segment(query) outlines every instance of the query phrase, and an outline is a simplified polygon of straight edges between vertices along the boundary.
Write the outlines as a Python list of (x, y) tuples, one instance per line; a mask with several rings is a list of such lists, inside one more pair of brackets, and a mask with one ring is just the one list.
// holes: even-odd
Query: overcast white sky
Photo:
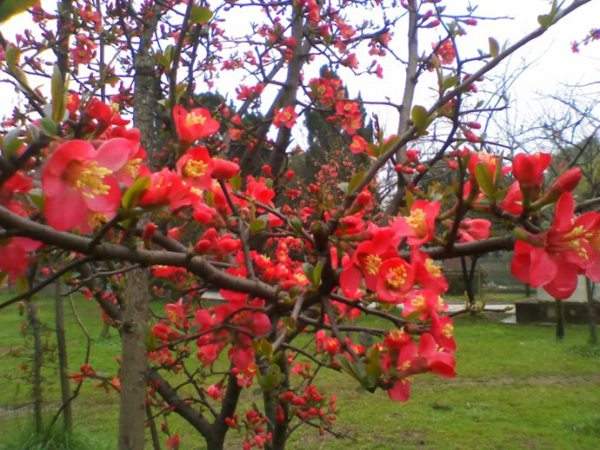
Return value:
[[(515, 100), (511, 113), (515, 120), (527, 121), (539, 116), (542, 112), (555, 106), (540, 99), (565, 90), (564, 84), (586, 83), (600, 80), (600, 41), (582, 48), (580, 54), (573, 54), (570, 49), (571, 41), (582, 38), (591, 28), (600, 27), (600, 0), (593, 0), (549, 30), (546, 34), (518, 52), (502, 67), (495, 70), (496, 74), (517, 69), (525, 62), (534, 62), (531, 68), (522, 75), (513, 87), (512, 96)], [(472, 0), (471, 3), (479, 5), (478, 16), (512, 16), (513, 20), (483, 21), (476, 27), (466, 27), (469, 35), (460, 38), (473, 55), (478, 48), (488, 50), (488, 37), (493, 36), (502, 44), (513, 42), (537, 27), (537, 15), (550, 11), (550, 0)], [(388, 69), (383, 80), (368, 75), (348, 84), (352, 95), (360, 90), (366, 98), (381, 99), (388, 95), (398, 102), (403, 75), (401, 68)], [(2, 32), (11, 41), (18, 32), (31, 25), (28, 15), (20, 15), (2, 26)], [(449, 0), (445, 2), (449, 8), (464, 12), (464, 6), (468, 4), (468, 0)], [(427, 93), (428, 89), (425, 85), (417, 94), (418, 102), (428, 105)], [(430, 42), (421, 41), (421, 49), (427, 49), (435, 39)], [(56, 0), (42, 0), (43, 5), (48, 6), (54, 4)], [(227, 77), (223, 80), (230, 86), (238, 84)], [(392, 132), (396, 125), (390, 124), (387, 130)], [(395, 39), (402, 39), (401, 33), (397, 31)], [(3, 111), (10, 103), (5, 101)], [(241, 20), (248, 20), (246, 15)]]

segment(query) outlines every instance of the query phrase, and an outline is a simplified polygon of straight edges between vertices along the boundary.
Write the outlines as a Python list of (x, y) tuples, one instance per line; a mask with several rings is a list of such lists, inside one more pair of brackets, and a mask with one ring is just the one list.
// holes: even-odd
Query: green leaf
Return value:
[(41, 119), (40, 123), (40, 127), (45, 134), (51, 137), (57, 135), (58, 133), (58, 127), (56, 123), (52, 119), (48, 117), (45, 117)]
[(397, 137), (389, 139), (382, 144), (381, 145), (376, 153), (376, 157), (377, 156), (387, 153), (390, 150), (395, 147), (400, 140), (400, 139), (399, 135)]
[(234, 191), (238, 191), (241, 189), (242, 183), (242, 179), (240, 174), (237, 174), (229, 180), (231, 187)]
[(15, 285), (15, 289), (17, 294), (23, 294), (29, 291), (29, 283), (26, 277), (22, 276), (17, 278)]
[(302, 229), (302, 223), (298, 217), (292, 217), (290, 220), (290, 222), (295, 232), (300, 233), (301, 233)]
[(38, 0), (2, 0), (0, 3), (0, 23), (6, 21), (15, 15), (21, 13), (25, 11), (36, 4)]
[(337, 184), (337, 187), (344, 193), (348, 193), (349, 190), (348, 189), (349, 183), (347, 182), (341, 182)]
[(51, 118), (56, 123), (60, 123), (65, 115), (66, 103), (66, 94), (63, 76), (57, 64), (54, 67), (51, 83), (52, 107), (52, 113)]
[(411, 117), (412, 121), (419, 134), (425, 134), (427, 128), (431, 121), (429, 118), (428, 112), (426, 108), (420, 105), (416, 105), (412, 108)]
[(5, 57), (7, 65), (9, 72), (15, 72), (19, 63), (20, 59), (20, 51), (15, 45), (9, 44), (5, 52)]
[(199, 24), (204, 24), (208, 23), (213, 16), (213, 14), (211, 10), (205, 7), (195, 6), (192, 7), (190, 19), (192, 23)]
[(545, 29), (549, 28), (552, 24), (553, 23), (553, 19), (551, 15), (538, 15), (537, 20), (541, 27)]
[(253, 346), (257, 356), (262, 357), (270, 361), (273, 355), (273, 350), (272, 345), (266, 338), (262, 338), (253, 342)]
[(498, 56), (499, 52), (499, 45), (498, 41), (494, 38), (489, 36), (488, 40), (489, 44), (489, 52), (492, 57), (495, 58)]
[(121, 203), (124, 210), (129, 210), (136, 205), (139, 199), (143, 193), (150, 185), (150, 177), (141, 177), (135, 180), (132, 184), (123, 195)]
[(366, 385), (367, 390), (372, 391), (376, 388), (378, 379), (382, 373), (380, 363), (380, 350), (376, 347), (372, 347), (367, 355), (366, 374)]
[(39, 189), (32, 189), (29, 193), (29, 198), (38, 210), (43, 210), (44, 202), (43, 192)]
[(262, 376), (261, 374), (258, 378), (259, 383), (263, 391), (271, 391), (280, 385), (284, 378), (284, 377), (278, 365), (272, 364)]
[(484, 163), (480, 163), (476, 165), (475, 173), (475, 177), (480, 188), (485, 194), (491, 200), (495, 199), (496, 189), (491, 176)]
[(303, 263), (302, 268), (303, 266), (303, 271), (307, 278), (308, 279), (310, 280), (312, 276), (312, 274), (314, 267), (312, 264), (308, 263)]
[(455, 76), (448, 76), (443, 79), (442, 87), (443, 91), (445, 91), (451, 88), (456, 86), (458, 83), (458, 78)]
[(158, 344), (156, 336), (155, 336), (151, 331), (146, 333), (145, 342), (146, 348), (148, 351), (152, 351), (157, 349), (158, 347), (157, 343)]
[(22, 146), (22, 142), (19, 138), (22, 129), (16, 128), (8, 132), (5, 136), (2, 142), (2, 147), (5, 158), (10, 158), (14, 156), (17, 150)]
[(265, 215), (261, 215), (250, 223), (249, 225), (249, 229), (251, 234), (256, 234), (266, 229), (267, 227), (268, 221), (268, 217)]
[(319, 261), (315, 267), (313, 269), (311, 273), (311, 279), (312, 283), (315, 287), (319, 287), (321, 283), (322, 273), (324, 266), (324, 265), (323, 261)]
[(347, 192), (354, 192), (355, 189), (360, 185), (364, 178), (365, 172), (366, 171), (360, 171), (356, 173), (355, 173), (350, 180), (349, 184), (348, 182)]
[(556, 18), (558, 11), (557, 1), (555, 0), (554, 0), (552, 4), (551, 10), (549, 14), (540, 15), (537, 17), (538, 21), (538, 22), (542, 28), (546, 29), (550, 27), (554, 22)]

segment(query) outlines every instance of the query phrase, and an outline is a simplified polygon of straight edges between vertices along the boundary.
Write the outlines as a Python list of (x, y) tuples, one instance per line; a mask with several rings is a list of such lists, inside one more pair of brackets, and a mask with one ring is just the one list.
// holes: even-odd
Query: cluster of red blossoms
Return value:
[[(165, 317), (153, 324), (149, 356), (154, 363), (174, 371), (181, 370), (181, 356), (194, 353), (207, 374), (224, 358), (228, 361), (240, 387), (250, 387), (255, 382), (276, 384), (277, 375), (264, 370), (259, 361), (273, 358), (271, 336), (284, 336), (292, 329), (298, 333), (313, 331), (315, 356), (320, 364), (350, 373), (367, 389), (384, 388), (393, 400), (405, 401), (409, 398), (411, 376), (429, 371), (445, 377), (455, 376), (455, 342), (452, 323), (443, 297), (449, 286), (440, 266), (428, 255), (428, 246), (441, 244), (440, 231), (445, 225), (458, 242), (476, 241), (490, 237), (491, 222), (482, 218), (463, 218), (455, 227), (442, 210), (443, 203), (417, 194), (403, 214), (376, 225), (372, 220), (375, 202), (368, 187), (358, 194), (323, 251), (339, 285), (328, 292), (332, 309), (323, 308), (320, 321), (306, 315), (289, 322), (270, 314), (273, 305), (263, 298), (229, 289), (219, 289), (220, 301), (198, 306), (198, 293), (206, 290), (195, 276), (182, 267), (153, 266), (152, 275), (165, 286), (155, 286), (154, 294), (166, 296), (177, 290), (179, 300), (165, 305)], [(270, 172), (264, 169), (264, 177), (248, 177), (241, 183), (238, 163), (220, 158), (215, 143), (222, 126), (207, 109), (174, 107), (173, 120), (179, 139), (174, 167), (152, 172), (147, 166), (138, 130), (125, 128), (126, 122), (109, 105), (96, 101), (83, 105), (72, 96), (68, 106), (69, 115), (86, 114), (91, 140), (58, 140), (49, 148), (41, 174), (44, 219), (56, 230), (90, 233), (113, 219), (128, 219), (142, 212), (168, 210), (179, 225), (166, 230), (162, 238), (185, 242), (189, 252), (221, 266), (229, 276), (254, 279), (277, 288), (282, 304), (291, 305), (318, 289), (322, 280), (315, 258), (316, 236), (306, 230), (331, 219), (336, 212), (302, 204), (296, 211), (286, 205), (277, 210)], [(451, 154), (449, 164), (465, 169), (468, 178), (462, 187), (462, 201), (467, 208), (479, 213), (524, 220), (556, 203), (554, 219), (548, 230), (519, 230), (512, 267), (515, 277), (560, 299), (570, 296), (580, 273), (600, 282), (600, 212), (576, 215), (572, 192), (581, 175), (578, 169), (568, 170), (545, 189), (544, 173), (552, 160), (548, 154), (517, 155), (512, 167), (503, 167), (500, 157), (464, 149)], [(278, 391), (277, 415), (330, 427), (335, 418), (335, 400), (328, 400), (312, 385), (311, 370), (296, 352), (288, 360), (293, 372), (304, 380), (300, 388)], [(312, 95), (317, 102), (331, 111), (333, 120), (352, 137), (351, 153), (373, 150), (356, 132), (363, 124), (357, 103), (345, 98), (341, 82), (332, 76), (311, 81)], [(334, 331), (336, 321), (353, 321), (369, 310), (393, 318), (397, 327), (385, 333), (380, 340), (362, 345)], [(25, 174), (17, 171), (0, 189), (0, 203), (16, 215), (32, 216), (37, 210), (29, 195), (35, 183)], [(11, 237), (0, 246), (0, 268), (14, 279), (25, 274), (31, 256), (42, 244), (22, 237)], [(240, 421), (232, 416), (230, 426), (246, 429), (245, 448), (261, 448), (271, 439), (263, 416), (253, 409)], [(247, 225), (249, 234), (265, 232), (265, 239), (258, 249), (244, 248), (240, 228)], [(400, 171), (408, 176), (422, 172), (417, 151), (411, 148)], [(145, 246), (151, 247), (160, 227), (147, 221), (139, 232)], [(218, 401), (223, 398), (223, 379), (202, 389), (206, 398)], [(293, 127), (295, 111), (285, 108), (275, 114), (280, 126)], [(510, 174), (514, 180), (508, 187), (503, 186)], [(195, 352), (189, 351), (189, 342), (195, 342)], [(107, 238), (119, 239), (119, 232)], [(12, 261), (9, 268), (2, 261)]]

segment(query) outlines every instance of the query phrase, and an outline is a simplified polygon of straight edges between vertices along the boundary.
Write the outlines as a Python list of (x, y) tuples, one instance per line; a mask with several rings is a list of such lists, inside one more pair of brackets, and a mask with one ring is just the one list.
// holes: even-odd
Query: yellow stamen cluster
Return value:
[(206, 117), (203, 115), (199, 113), (193, 111), (188, 113), (186, 117), (185, 122), (187, 126), (202, 125), (206, 122)]
[(110, 191), (110, 186), (104, 183), (104, 177), (112, 173), (109, 169), (100, 166), (94, 161), (89, 163), (79, 172), (74, 184), (76, 188), (80, 190), (85, 197), (92, 198), (102, 195), (107, 195)]
[(369, 275), (376, 275), (378, 272), (382, 262), (381, 258), (376, 255), (370, 254), (365, 257), (363, 262), (364, 268)]
[(107, 222), (107, 218), (104, 214), (100, 213), (94, 213), (89, 216), (88, 222), (92, 229), (94, 229), (106, 223)]
[(133, 178), (137, 177), (139, 173), (142, 161), (142, 159), (140, 158), (135, 158), (130, 160), (129, 160), (125, 166), (124, 169), (127, 174)]
[(453, 336), (454, 327), (453, 326), (451, 323), (447, 323), (442, 327), (442, 331), (441, 332), (444, 337), (448, 338), (452, 338)]
[(199, 160), (190, 159), (185, 164), (183, 172), (186, 177), (194, 178), (199, 177), (205, 174), (208, 167), (208, 164), (203, 161)]
[(389, 286), (395, 289), (398, 289), (404, 286), (407, 278), (407, 273), (405, 267), (401, 266), (397, 266), (389, 270), (386, 276), (386, 281)]
[(570, 232), (565, 234), (562, 239), (566, 244), (568, 248), (576, 252), (582, 258), (587, 260), (589, 256), (588, 252), (584, 245), (584, 241), (590, 241), (590, 238), (593, 238), (592, 233), (586, 233), (585, 227), (581, 226), (574, 227)]
[(411, 305), (417, 310), (423, 309), (425, 305), (425, 300), (424, 296), (420, 295), (418, 295), (413, 299), (411, 301)]
[(427, 230), (426, 227), (426, 213), (421, 209), (419, 208), (412, 211), (410, 215), (406, 219), (406, 221), (417, 235), (421, 236), (425, 234)]
[(425, 261), (425, 267), (428, 273), (434, 277), (438, 278), (442, 276), (442, 272), (441, 267), (434, 262), (431, 258), (427, 258)]
[(307, 283), (308, 282), (308, 278), (302, 273), (296, 273), (294, 276), (294, 278), (298, 283), (303, 284)]

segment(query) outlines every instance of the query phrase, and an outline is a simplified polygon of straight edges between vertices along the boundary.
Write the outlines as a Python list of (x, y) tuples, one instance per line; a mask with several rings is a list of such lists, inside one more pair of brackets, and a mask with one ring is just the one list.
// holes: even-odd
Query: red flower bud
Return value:
[(464, 131), (464, 135), (467, 140), (472, 143), (476, 143), (480, 142), (480, 139), (476, 134), (469, 130), (465, 130), (467, 131)]
[(551, 161), (551, 155), (546, 153), (538, 153), (533, 155), (521, 154), (516, 155), (513, 161), (512, 173), (519, 183), (521, 188), (540, 187), (543, 182), (543, 173), (549, 165)]
[(214, 158), (212, 162), (213, 165), (211, 175), (213, 178), (220, 179), (228, 179), (234, 176), (239, 173), (240, 169), (239, 165), (233, 162), (217, 158)]
[(575, 189), (579, 182), (582, 176), (581, 169), (578, 167), (573, 167), (562, 174), (555, 180), (551, 188), (551, 191), (559, 192), (560, 193), (569, 192)]
[(144, 228), (142, 238), (143, 236), (143, 240), (149, 240), (154, 234), (158, 228), (156, 224), (152, 222), (150, 222), (146, 224)]

